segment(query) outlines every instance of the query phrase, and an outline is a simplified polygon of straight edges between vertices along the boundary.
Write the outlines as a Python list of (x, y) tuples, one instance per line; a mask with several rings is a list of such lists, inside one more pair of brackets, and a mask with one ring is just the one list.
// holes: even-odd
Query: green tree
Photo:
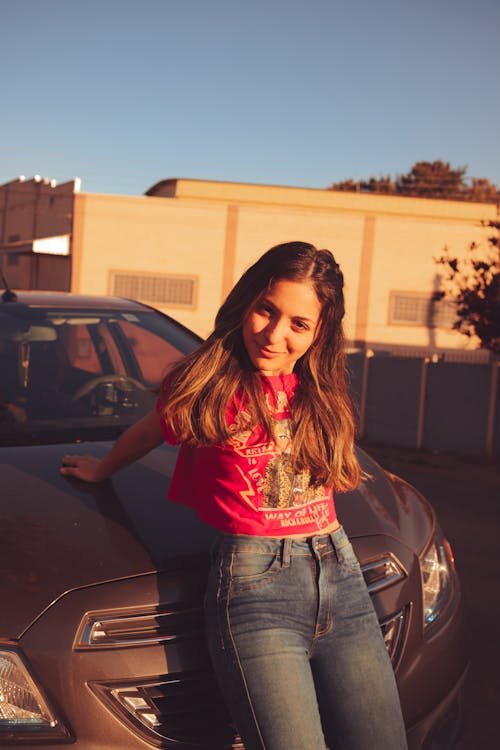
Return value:
[(384, 176), (386, 177), (376, 178), (372, 177), (367, 180), (357, 180), (350, 179), (333, 184), (329, 189), (347, 192), (358, 192), (384, 194), (394, 194), (396, 190), (396, 185), (389, 176)]
[(485, 348), (500, 355), (500, 219), (486, 222), (483, 224), (494, 232), (487, 239), (487, 249), (474, 242), (469, 245), (467, 256), (461, 259), (452, 256), (446, 247), (443, 256), (435, 260), (446, 269), (445, 290), (437, 293), (436, 298), (446, 297), (455, 301), (457, 305), (457, 318), (453, 327), (467, 337), (478, 337), (481, 348)]
[(500, 204), (500, 191), (496, 185), (492, 183), (486, 178), (478, 178), (472, 177), (469, 189), (468, 187), (469, 195), (467, 200)]
[(396, 183), (396, 192), (401, 195), (419, 197), (450, 199), (461, 198), (466, 190), (466, 186), (464, 182), (464, 176), (466, 172), (466, 167), (452, 168), (449, 163), (438, 160), (433, 162), (423, 161), (417, 162), (406, 175), (398, 176)]
[(342, 191), (407, 196), (426, 198), (500, 203), (500, 189), (486, 178), (473, 177), (466, 180), (466, 167), (452, 168), (450, 163), (437, 160), (432, 162), (422, 161), (416, 162), (407, 174), (398, 175), (395, 180), (388, 176), (358, 180), (350, 179), (332, 184), (329, 189)]

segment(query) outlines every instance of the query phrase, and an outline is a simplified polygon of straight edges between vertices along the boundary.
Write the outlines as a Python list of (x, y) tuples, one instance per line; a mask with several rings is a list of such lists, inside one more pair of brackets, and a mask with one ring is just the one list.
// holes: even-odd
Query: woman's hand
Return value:
[(94, 483), (100, 482), (107, 478), (103, 474), (101, 467), (101, 460), (96, 457), (87, 455), (65, 455), (62, 459), (62, 466), (59, 471), (62, 475), (71, 477)]
[(94, 456), (82, 455), (65, 455), (62, 460), (63, 465), (60, 470), (61, 475), (77, 478), (89, 482), (100, 482), (108, 478), (118, 470), (125, 467), (148, 453), (163, 442), (163, 435), (159, 416), (155, 408), (152, 411), (125, 431), (102, 460)]

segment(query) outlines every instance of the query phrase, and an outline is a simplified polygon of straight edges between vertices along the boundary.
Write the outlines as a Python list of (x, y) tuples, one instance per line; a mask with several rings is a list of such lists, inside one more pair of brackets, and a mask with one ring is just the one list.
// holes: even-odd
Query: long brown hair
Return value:
[(303, 242), (289, 242), (272, 247), (242, 275), (217, 313), (214, 331), (198, 349), (173, 366), (167, 376), (162, 389), (165, 419), (181, 441), (195, 446), (224, 443), (229, 437), (226, 415), (228, 405), (237, 393), (243, 398), (254, 426), (260, 421), (271, 437), (271, 418), (264, 404), (261, 378), (248, 357), (242, 338), (242, 322), (254, 302), (278, 280), (310, 281), (322, 306), (314, 341), (311, 346), (295, 365), (299, 385), (293, 404), (292, 427), (292, 458), (296, 471), (309, 471), (314, 484), (330, 486), (342, 491), (354, 488), (360, 481), (360, 468), (354, 453), (354, 419), (346, 381), (344, 341), (342, 322), (344, 315), (343, 275), (331, 252)]

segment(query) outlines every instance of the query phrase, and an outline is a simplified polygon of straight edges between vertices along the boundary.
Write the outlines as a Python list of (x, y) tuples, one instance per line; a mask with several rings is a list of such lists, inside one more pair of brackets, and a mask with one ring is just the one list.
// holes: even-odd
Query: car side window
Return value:
[(90, 334), (88, 326), (83, 324), (77, 325), (65, 325), (60, 327), (59, 334), (59, 339), (66, 352), (67, 358), (70, 366), (92, 374), (102, 374), (102, 367), (97, 354), (94, 342)]
[(9, 308), (8, 312), (0, 315), (0, 439), (3, 444), (28, 442), (39, 443), (50, 440), (110, 439), (153, 408), (157, 392), (170, 364), (199, 345), (198, 338), (165, 316), (150, 310), (116, 310), (112, 304), (111, 309), (83, 308), (30, 309), (22, 306)]
[(164, 376), (169, 365), (182, 356), (181, 351), (164, 338), (142, 326), (126, 320), (121, 320), (118, 325), (132, 350), (141, 373), (143, 382), (150, 387), (158, 387)]
[(94, 341), (97, 347), (98, 353), (103, 369), (105, 373), (111, 373), (119, 375), (126, 375), (127, 373), (120, 351), (111, 331), (106, 322), (101, 322), (92, 332), (95, 336)]

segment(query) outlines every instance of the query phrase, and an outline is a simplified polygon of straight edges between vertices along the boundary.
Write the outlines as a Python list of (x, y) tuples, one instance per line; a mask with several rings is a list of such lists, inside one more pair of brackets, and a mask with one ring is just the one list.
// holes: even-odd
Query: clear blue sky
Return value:
[(223, 180), (323, 188), (340, 179), (402, 174), (417, 161), (441, 159), (466, 168), (468, 176), (487, 177), (500, 186), (500, 0), (139, 0), (0, 0), (2, 95), (0, 123), (0, 182), (36, 174), (63, 181), (80, 176), (84, 192), (140, 194), (157, 181), (169, 177)]

